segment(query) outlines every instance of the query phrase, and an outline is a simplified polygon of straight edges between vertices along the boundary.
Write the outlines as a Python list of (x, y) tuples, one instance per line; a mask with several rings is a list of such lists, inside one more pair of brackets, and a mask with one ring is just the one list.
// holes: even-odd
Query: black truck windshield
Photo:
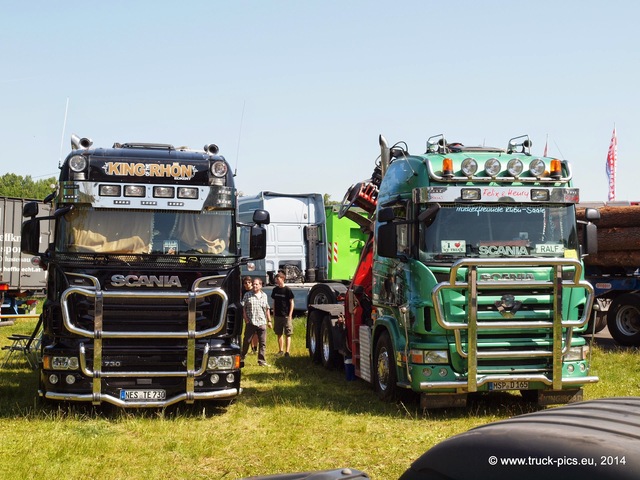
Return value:
[(578, 243), (575, 219), (575, 208), (571, 205), (524, 205), (520, 204), (506, 205), (489, 204), (451, 205), (443, 204), (435, 216), (431, 216), (420, 225), (420, 259), (425, 262), (448, 262), (464, 257), (512, 257), (535, 256), (558, 257), (576, 257), (578, 250)]
[(229, 250), (235, 243), (231, 237), (235, 233), (232, 227), (232, 212), (225, 210), (215, 210), (199, 212), (161, 210), (155, 211), (139, 210), (97, 209), (87, 206), (76, 206), (61, 219), (59, 224), (60, 232), (56, 246), (56, 252), (74, 252), (108, 254), (154, 254), (169, 255), (192, 254), (217, 255), (233, 255), (237, 252)]

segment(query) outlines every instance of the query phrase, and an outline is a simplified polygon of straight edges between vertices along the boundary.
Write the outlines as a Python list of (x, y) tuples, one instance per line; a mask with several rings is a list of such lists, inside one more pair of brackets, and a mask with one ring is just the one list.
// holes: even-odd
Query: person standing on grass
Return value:
[(243, 298), (243, 315), (245, 323), (245, 333), (243, 341), (242, 354), (242, 358), (244, 359), (248, 351), (252, 336), (256, 334), (258, 338), (258, 366), (268, 366), (266, 359), (266, 344), (267, 328), (272, 326), (268, 300), (267, 296), (262, 290), (262, 280), (258, 278), (253, 278), (252, 290), (246, 293)]
[[(243, 298), (246, 293), (252, 290), (253, 281), (251, 276), (244, 276), (242, 280), (242, 294)], [(251, 338), (251, 350), (253, 354), (257, 353), (258, 345), (258, 337), (254, 334)]]
[(291, 338), (293, 331), (292, 318), (294, 307), (294, 295), (291, 289), (285, 285), (285, 275), (280, 271), (275, 277), (276, 286), (272, 289), (271, 297), (273, 300), (273, 307), (275, 320), (274, 323), (274, 331), (277, 335), (279, 351), (277, 355), (280, 356), (290, 357), (290, 352)]

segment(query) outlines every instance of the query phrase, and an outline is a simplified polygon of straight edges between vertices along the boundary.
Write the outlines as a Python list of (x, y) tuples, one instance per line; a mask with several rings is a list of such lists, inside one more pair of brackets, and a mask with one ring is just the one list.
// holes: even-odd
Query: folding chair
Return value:
[(39, 350), (41, 341), (42, 333), (41, 329), (42, 325), (42, 318), (40, 318), (37, 323), (31, 335), (14, 334), (7, 337), (11, 341), (10, 345), (2, 347), (2, 349), (7, 351), (2, 367), (5, 368), (10, 362), (18, 360), (14, 356), (16, 352), (22, 352), (31, 368), (36, 369), (39, 362)]
[(3, 346), (2, 349), (7, 351), (2, 366), (4, 368), (11, 363), (17, 361), (19, 355), (15, 356), (16, 352), (22, 352), (31, 368), (34, 368), (34, 366), (28, 352), (28, 343), (31, 338), (31, 335), (14, 334), (7, 337), (11, 342), (11, 345)]

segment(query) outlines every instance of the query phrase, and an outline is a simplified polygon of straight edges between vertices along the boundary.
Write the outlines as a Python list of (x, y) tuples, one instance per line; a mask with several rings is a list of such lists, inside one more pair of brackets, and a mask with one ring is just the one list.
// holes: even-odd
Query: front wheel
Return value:
[(394, 352), (391, 339), (387, 331), (381, 334), (375, 346), (375, 350), (373, 370), (374, 378), (374, 388), (380, 400), (388, 402), (398, 399), (397, 373), (394, 358)]
[(637, 295), (631, 294), (624, 294), (614, 299), (609, 309), (607, 320), (607, 324), (610, 334), (618, 344), (625, 346), (640, 346), (640, 299)]

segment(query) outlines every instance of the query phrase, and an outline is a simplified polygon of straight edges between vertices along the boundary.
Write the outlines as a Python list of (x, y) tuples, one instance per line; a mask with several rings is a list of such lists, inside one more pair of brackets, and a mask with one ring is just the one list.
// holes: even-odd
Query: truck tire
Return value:
[[(517, 416), (509, 419), (483, 425), (449, 438), (432, 447), (420, 457), (400, 476), (400, 480), (489, 478), (493, 480), (587, 479), (610, 480), (636, 480), (640, 469), (640, 456), (630, 453), (640, 451), (640, 425), (636, 420), (640, 414), (640, 397), (615, 397), (588, 401)], [(504, 461), (521, 459), (528, 463), (508, 463)], [(551, 464), (546, 459), (554, 459)]]
[(393, 346), (388, 332), (383, 332), (378, 339), (375, 345), (373, 370), (374, 382), (374, 388), (379, 399), (386, 402), (395, 401), (398, 397), (397, 374), (395, 366)]
[(320, 329), (320, 337), (321, 341), (320, 346), (320, 350), (321, 362), (324, 367), (328, 369), (334, 369), (338, 363), (338, 353), (335, 347), (333, 335), (333, 328), (330, 315), (326, 315), (322, 321)]
[(608, 312), (607, 323), (610, 334), (617, 343), (624, 346), (640, 346), (640, 298), (634, 294), (623, 294), (613, 300)]
[(336, 296), (332, 289), (328, 285), (322, 284), (316, 284), (312, 289), (309, 294), (308, 304), (312, 305), (315, 304), (333, 304), (337, 303)]
[(307, 321), (307, 342), (310, 359), (311, 359), (313, 363), (319, 364), (321, 360), (321, 336), (320, 329), (323, 313), (319, 311), (311, 311)]

